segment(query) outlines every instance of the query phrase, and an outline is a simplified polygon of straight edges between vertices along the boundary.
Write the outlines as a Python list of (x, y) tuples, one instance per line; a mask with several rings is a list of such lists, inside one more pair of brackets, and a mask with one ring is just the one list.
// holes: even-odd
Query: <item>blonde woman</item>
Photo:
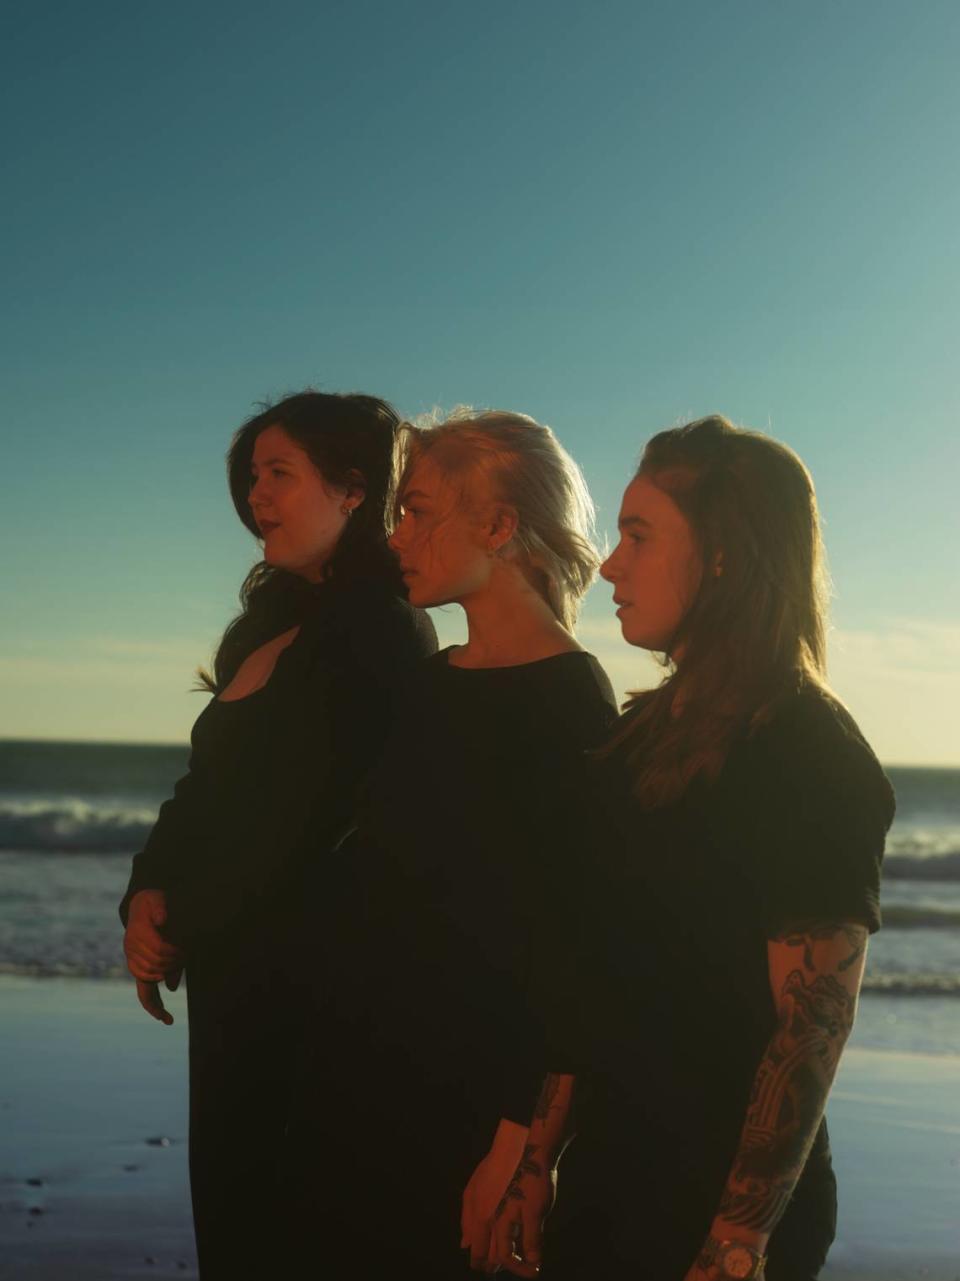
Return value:
[(409, 429), (399, 490), (398, 522), (391, 540), (413, 606), (461, 605), (467, 618), (467, 641), (426, 660), (382, 762), (370, 782), (357, 836), (345, 854), (350, 870), (335, 911), (338, 1009), (326, 1011), (339, 1053), (325, 1063), (327, 1107), (314, 1137), (330, 1171), (325, 1203), (334, 1232), (324, 1232), (319, 1258), (356, 1276), (382, 1276), (385, 1265), (416, 1277), (448, 1279), (469, 1269), (460, 1245), (461, 1194), (469, 1179), (464, 1225), (491, 1217), (522, 1152), (529, 1116), (542, 1076), (541, 1013), (529, 987), (551, 941), (543, 928), (559, 867), (584, 853), (571, 845), (565, 813), (583, 795), (584, 752), (601, 741), (616, 717), (611, 687), (596, 659), (582, 650), (573, 633), (578, 607), (599, 561), (591, 540), (591, 504), (579, 470), (548, 428), (520, 414), (464, 411), (429, 429)]
[(585, 944), (567, 968), (581, 999), (569, 1002), (580, 1068), (548, 1077), (522, 1165), (497, 1223), (498, 1259), (521, 1275), (533, 1275), (540, 1261), (540, 1226), (553, 1195), (552, 1171), (569, 1130), (570, 1100), (577, 1094), (577, 1136), (561, 1168), (562, 1197), (547, 1239), (545, 1275), (567, 1281), (724, 1281), (813, 1281), (823, 1263), (835, 1228), (836, 1190), (823, 1114), (828, 1092), (853, 1021), (869, 933), (879, 928), (878, 875), (894, 804), (890, 785), (852, 718), (825, 683), (824, 575), (816, 501), (810, 476), (792, 450), (714, 416), (653, 437), (621, 502), (618, 545), (603, 566), (626, 642), (666, 656), (668, 673), (659, 689), (635, 695), (605, 753), (607, 828), (571, 916), (585, 923)]

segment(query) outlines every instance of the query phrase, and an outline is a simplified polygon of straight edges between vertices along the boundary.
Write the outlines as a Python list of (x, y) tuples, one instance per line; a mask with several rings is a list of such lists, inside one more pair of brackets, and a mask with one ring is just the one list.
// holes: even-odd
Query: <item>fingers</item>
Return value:
[(183, 971), (182, 965), (168, 972), (165, 976), (165, 982), (168, 990), (173, 991), (177, 990), (181, 981)]
[(173, 1024), (174, 1018), (165, 1008), (161, 999), (157, 983), (138, 980), (136, 985), (138, 998), (143, 1009), (154, 1018), (168, 1026)]
[(177, 961), (179, 956), (179, 950), (167, 941), (149, 925), (129, 926), (124, 937), (124, 948), (129, 953), (136, 953), (146, 962), (169, 967)]
[(139, 952), (127, 949), (127, 965), (130, 972), (135, 978), (150, 982), (159, 982), (164, 980), (168, 973), (175, 973), (178, 968), (179, 957), (175, 957), (170, 960), (161, 960), (149, 959)]
[(491, 1248), (491, 1230), (489, 1222), (477, 1221), (474, 1225), (472, 1233), (468, 1242), (470, 1253), (470, 1268), (479, 1271), (486, 1271)]
[(141, 918), (129, 925), (124, 936), (124, 948), (129, 969), (134, 976), (149, 981), (161, 981), (166, 973), (177, 968), (181, 960), (179, 950), (163, 938), (152, 925)]
[(484, 1272), (491, 1275), (501, 1271), (501, 1265), (497, 1257), (497, 1242), (496, 1233), (492, 1226), (489, 1235), (490, 1241), (487, 1258), (484, 1268)]
[(534, 1277), (539, 1274), (542, 1257), (542, 1217), (525, 1202), (518, 1202), (512, 1214), (503, 1216), (497, 1227), (496, 1259), (512, 1274), (522, 1277)]

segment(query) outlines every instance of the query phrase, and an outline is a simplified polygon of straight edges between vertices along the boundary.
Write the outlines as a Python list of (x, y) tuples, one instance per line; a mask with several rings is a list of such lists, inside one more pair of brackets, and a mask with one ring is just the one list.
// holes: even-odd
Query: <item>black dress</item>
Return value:
[[(604, 763), (602, 797), (610, 828), (589, 879), (569, 889), (568, 934), (578, 938), (563, 1031), (578, 1067), (577, 1137), (561, 1163), (558, 1207), (548, 1226), (545, 1277), (597, 1281), (681, 1281), (709, 1231), (735, 1154), (754, 1077), (776, 1022), (767, 964), (767, 940), (792, 923), (821, 920), (865, 922), (873, 932), (880, 924), (878, 889), (885, 835), (893, 816), (893, 794), (877, 761), (845, 709), (810, 686), (790, 699), (768, 724), (736, 743), (716, 784), (694, 784), (679, 803), (644, 812), (630, 795), (630, 772), (620, 754)], [(770, 1241), (767, 1281), (815, 1278), (834, 1236), (836, 1203), (827, 1132), (823, 1124), (792, 1200)]]
[(324, 895), (324, 866), (354, 824), (358, 788), (392, 721), (399, 692), (419, 661), (437, 648), (432, 623), (383, 585), (372, 583), (329, 584), (317, 589), (314, 608), (292, 643), (281, 653), (267, 684), (239, 701), (211, 700), (194, 725), (189, 771), (163, 806), (143, 853), (137, 854), (121, 912), (124, 921), (131, 896), (143, 888), (164, 889), (168, 905), (167, 936), (184, 949), (190, 1026), (190, 1153), (191, 1181), (200, 1268), (204, 1281), (276, 1275), (314, 1256), (312, 1243), (302, 1240), (303, 1221), (288, 1212), (291, 1190), (303, 1177), (289, 1163), (285, 1140), (303, 1073), (303, 1049), (310, 1010), (304, 991), (325, 981), (302, 935), (307, 879), (314, 895)]
[[(338, 1002), (325, 1015), (336, 1024), (344, 1055), (317, 1068), (329, 1108), (316, 1120), (315, 1149), (327, 1153), (340, 1178), (329, 1194), (343, 1233), (324, 1236), (331, 1276), (401, 1275), (448, 1280), (468, 1271), (466, 1256), (459, 1249), (460, 1200), (467, 1178), (490, 1144), (502, 1116), (528, 1126), (546, 1064), (540, 990), (555, 946), (553, 888), (566, 882), (565, 865), (586, 855), (582, 845), (571, 841), (567, 818), (585, 799), (585, 750), (601, 742), (617, 716), (609, 681), (593, 657), (579, 651), (507, 668), (463, 669), (451, 665), (445, 650), (423, 665), (380, 765), (370, 776), (357, 833), (346, 846), (336, 955), (329, 960)], [(329, 1252), (345, 1242), (349, 1247), (340, 1260)]]

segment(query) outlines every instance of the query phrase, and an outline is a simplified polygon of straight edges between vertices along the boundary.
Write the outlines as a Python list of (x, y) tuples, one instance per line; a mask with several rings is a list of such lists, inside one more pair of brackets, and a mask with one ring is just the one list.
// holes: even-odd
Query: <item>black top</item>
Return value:
[[(478, 1134), (489, 1140), (501, 1115), (528, 1125), (545, 1066), (534, 972), (544, 964), (543, 951), (554, 928), (553, 888), (567, 878), (563, 866), (583, 857), (583, 847), (571, 841), (567, 818), (585, 799), (584, 750), (601, 742), (616, 719), (615, 700), (607, 677), (593, 656), (576, 651), (513, 667), (465, 669), (450, 665), (448, 649), (423, 665), (382, 763), (371, 775), (357, 833), (345, 852), (351, 855), (352, 902), (366, 903), (365, 924), (355, 928), (356, 912), (347, 913), (355, 940), (341, 939), (337, 946), (348, 1004), (364, 1011), (365, 1030), (380, 1058), (412, 1069), (404, 1089), (423, 1090), (435, 1100), (434, 1123), (462, 1134), (463, 1110), (448, 1121), (435, 1112), (455, 1081)], [(401, 1088), (392, 1078), (391, 1097)]]
[(436, 651), (436, 637), (430, 618), (377, 582), (328, 583), (317, 590), (314, 609), (291, 644), (282, 651), (266, 685), (235, 702), (211, 699), (193, 727), (188, 772), (176, 785), (173, 798), (164, 803), (143, 851), (135, 856), (129, 886), (120, 911), (124, 922), (131, 897), (141, 888), (163, 889), (168, 896), (168, 936), (182, 945), (207, 939), (289, 894), (306, 861), (333, 850), (353, 826), (359, 783), (379, 750), (394, 715), (398, 693), (420, 659)]
[[(878, 886), (885, 836), (894, 812), (892, 789), (847, 710), (810, 685), (782, 705), (771, 721), (736, 742), (716, 783), (695, 783), (678, 803), (645, 812), (630, 794), (630, 775), (622, 752), (607, 761), (603, 774), (604, 806), (611, 821), (610, 838), (595, 847), (596, 861), (588, 881), (570, 889), (576, 919), (578, 1004), (566, 1007), (579, 1044), (567, 1041), (583, 1078), (579, 1126), (632, 1146), (637, 1167), (672, 1191), (674, 1204), (685, 1197), (702, 1201), (708, 1220), (715, 1211), (739, 1140), (752, 1084), (776, 1019), (768, 974), (767, 941), (786, 927), (819, 921), (860, 921), (874, 931), (880, 924)], [(811, 1157), (814, 1166), (829, 1160), (824, 1130)]]

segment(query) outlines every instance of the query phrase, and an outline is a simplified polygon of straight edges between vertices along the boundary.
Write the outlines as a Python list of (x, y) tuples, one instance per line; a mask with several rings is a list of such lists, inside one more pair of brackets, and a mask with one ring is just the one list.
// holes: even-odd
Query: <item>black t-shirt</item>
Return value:
[[(411, 1092), (436, 1098), (431, 1123), (445, 1138), (448, 1123), (460, 1138), (473, 1126), (488, 1142), (501, 1115), (528, 1125), (545, 1065), (537, 980), (555, 923), (553, 888), (568, 879), (570, 863), (584, 857), (582, 845), (571, 842), (568, 816), (586, 802), (585, 751), (601, 742), (616, 719), (615, 699), (605, 674), (591, 654), (572, 652), (513, 667), (465, 669), (450, 665), (448, 650), (423, 663), (380, 765), (370, 776), (357, 833), (342, 851), (348, 870), (340, 892), (343, 910), (332, 926), (332, 965), (340, 970), (339, 997), (347, 1016), (364, 1024), (361, 1040), (376, 1062), (389, 1064), (393, 1116), (398, 1092), (411, 1107)], [(464, 1104), (448, 1122), (441, 1110), (453, 1092)]]
[[(666, 1189), (658, 1215), (681, 1203), (699, 1204), (708, 1224), (715, 1211), (737, 1146), (755, 1074), (776, 1021), (768, 972), (767, 941), (789, 925), (819, 921), (860, 921), (874, 931), (880, 924), (878, 889), (885, 835), (894, 815), (892, 789), (847, 710), (818, 688), (808, 686), (781, 705), (771, 720), (736, 742), (717, 781), (695, 783), (678, 803), (645, 812), (630, 793), (630, 775), (622, 751), (603, 763), (601, 774), (607, 836), (596, 844), (590, 876), (572, 892), (569, 934), (573, 944), (565, 1032), (570, 1063), (580, 1074), (579, 1129), (587, 1142), (621, 1148), (639, 1183)], [(830, 1162), (824, 1130), (811, 1158), (814, 1167)]]

